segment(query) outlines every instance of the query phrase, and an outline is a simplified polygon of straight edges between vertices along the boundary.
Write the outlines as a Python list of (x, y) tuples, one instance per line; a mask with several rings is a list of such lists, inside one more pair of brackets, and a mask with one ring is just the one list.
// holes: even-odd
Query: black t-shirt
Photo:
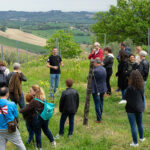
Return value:
[(57, 55), (58, 56), (55, 56), (51, 55), (48, 60), (47, 62), (51, 64), (50, 65), (54, 66), (58, 66), (58, 69), (57, 70), (50, 68), (50, 74), (60, 74), (60, 62), (62, 61), (61, 57)]

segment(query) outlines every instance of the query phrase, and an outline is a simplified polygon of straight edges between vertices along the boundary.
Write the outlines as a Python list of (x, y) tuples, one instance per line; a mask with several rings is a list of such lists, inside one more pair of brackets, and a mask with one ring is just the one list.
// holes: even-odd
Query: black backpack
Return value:
[(0, 71), (0, 87), (6, 86), (7, 85), (7, 81), (6, 76), (5, 76), (3, 71)]

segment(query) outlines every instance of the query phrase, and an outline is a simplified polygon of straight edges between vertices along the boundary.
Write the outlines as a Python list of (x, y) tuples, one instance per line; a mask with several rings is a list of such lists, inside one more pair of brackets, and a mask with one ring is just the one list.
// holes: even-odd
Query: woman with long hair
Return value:
[(127, 103), (125, 108), (127, 113), (129, 122), (130, 124), (131, 130), (133, 141), (134, 142), (130, 144), (130, 146), (137, 147), (138, 145), (138, 139), (136, 125), (137, 125), (139, 133), (140, 141), (144, 142), (142, 141), (146, 140), (144, 138), (143, 124), (142, 122), (144, 107), (144, 82), (143, 78), (141, 74), (138, 70), (133, 70), (130, 75), (128, 85), (129, 83), (129, 85), (126, 91), (125, 96)]
[(40, 150), (42, 149), (41, 134), (41, 129), (42, 129), (44, 133), (48, 138), (52, 144), (52, 146), (56, 146), (56, 142), (55, 142), (52, 134), (48, 127), (49, 120), (43, 120), (40, 116), (40, 115), (44, 108), (44, 104), (34, 99), (35, 98), (40, 99), (38, 100), (44, 101), (46, 98), (45, 94), (43, 89), (37, 85), (33, 85), (30, 89), (30, 94), (34, 97), (29, 104), (25, 108), (21, 109), (21, 111), (20, 112), (24, 114), (28, 114), (31, 118), (30, 125), (33, 130), (35, 134), (36, 138), (37, 149)]

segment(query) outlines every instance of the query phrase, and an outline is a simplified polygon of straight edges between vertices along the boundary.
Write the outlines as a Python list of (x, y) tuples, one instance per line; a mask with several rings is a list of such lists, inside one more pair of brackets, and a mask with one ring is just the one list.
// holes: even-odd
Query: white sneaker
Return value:
[(126, 104), (128, 102), (126, 100), (122, 100), (118, 103), (121, 104)]
[(138, 142), (136, 145), (133, 141), (130, 145), (132, 147), (138, 147), (139, 146)]
[(142, 142), (143, 142), (147, 139), (144, 138), (139, 140), (141, 141)]
[(55, 139), (59, 139), (60, 137), (60, 135), (58, 134), (53, 138)]
[(54, 141), (52, 142), (51, 142), (53, 147), (56, 147), (56, 142)]

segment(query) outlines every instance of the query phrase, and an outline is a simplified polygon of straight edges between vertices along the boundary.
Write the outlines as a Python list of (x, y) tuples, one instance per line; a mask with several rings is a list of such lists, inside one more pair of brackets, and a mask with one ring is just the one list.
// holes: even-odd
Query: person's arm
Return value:
[(94, 48), (90, 54), (89, 54), (88, 58), (91, 59), (92, 59), (95, 52)]
[(64, 99), (64, 93), (63, 91), (60, 99), (59, 107), (59, 111), (62, 112), (63, 112)]
[(21, 72), (20, 71), (21, 81), (27, 81), (27, 79), (23, 73)]
[(47, 62), (46, 66), (49, 68), (51, 68), (57, 70), (58, 68), (58, 66), (53, 66), (49, 64), (51, 63)]
[(77, 95), (76, 104), (76, 112), (78, 110), (79, 104), (79, 95), (77, 91), (76, 97)]

